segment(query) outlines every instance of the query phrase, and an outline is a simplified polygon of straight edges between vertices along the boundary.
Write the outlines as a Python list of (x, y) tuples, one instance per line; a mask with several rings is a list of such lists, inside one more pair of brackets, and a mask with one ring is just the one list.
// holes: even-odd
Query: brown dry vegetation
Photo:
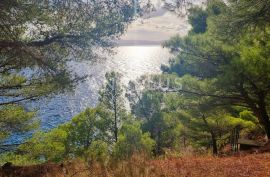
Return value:
[(131, 160), (117, 163), (118, 164), (112, 163), (106, 167), (96, 164), (88, 167), (81, 162), (74, 162), (61, 165), (55, 165), (51, 164), (22, 167), (12, 167), (0, 170), (0, 176), (3, 177), (77, 177), (127, 177), (270, 177), (270, 156), (269, 152), (264, 154), (241, 155), (230, 157), (189, 157), (148, 160), (139, 156), (134, 156)]

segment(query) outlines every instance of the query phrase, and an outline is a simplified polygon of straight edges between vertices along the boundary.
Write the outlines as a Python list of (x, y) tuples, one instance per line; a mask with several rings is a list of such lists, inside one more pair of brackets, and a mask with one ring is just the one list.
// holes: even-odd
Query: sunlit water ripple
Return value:
[(71, 119), (75, 115), (83, 111), (88, 107), (94, 107), (98, 100), (98, 91), (102, 85), (104, 81), (105, 73), (109, 71), (116, 71), (122, 74), (122, 80), (124, 84), (127, 84), (129, 80), (134, 80), (142, 75), (156, 73), (160, 73), (160, 67), (162, 63), (167, 63), (170, 56), (168, 50), (163, 48), (159, 46), (123, 46), (116, 49), (116, 54), (113, 56), (100, 63), (91, 64), (89, 63), (72, 63), (73, 69), (76, 72), (87, 74), (91, 76), (84, 82), (78, 85), (73, 93), (63, 94), (57, 95), (50, 99), (46, 101), (42, 100), (35, 106), (39, 108), (39, 116), (41, 120), (41, 127), (44, 131), (52, 128)]

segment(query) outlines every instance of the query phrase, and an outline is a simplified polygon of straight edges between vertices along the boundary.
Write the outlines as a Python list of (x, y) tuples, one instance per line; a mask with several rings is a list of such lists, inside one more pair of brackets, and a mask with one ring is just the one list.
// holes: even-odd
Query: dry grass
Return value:
[(33, 166), (23, 167), (10, 167), (10, 169), (0, 170), (0, 176), (7, 177), (85, 177), (150, 177), (270, 177), (270, 156), (269, 152), (264, 154), (258, 154), (229, 157), (188, 157), (165, 159), (146, 160), (144, 157), (136, 156), (129, 160), (116, 163), (110, 163), (107, 167), (100, 165), (87, 166), (81, 162), (73, 162), (62, 165), (56, 165), (50, 164)]
[(216, 158), (212, 157), (184, 158), (180, 159), (160, 160), (152, 161), (151, 165), (153, 172), (159, 176), (174, 177), (219, 177), (270, 177), (270, 154), (259, 154), (257, 155), (249, 155), (241, 157), (230, 157)]

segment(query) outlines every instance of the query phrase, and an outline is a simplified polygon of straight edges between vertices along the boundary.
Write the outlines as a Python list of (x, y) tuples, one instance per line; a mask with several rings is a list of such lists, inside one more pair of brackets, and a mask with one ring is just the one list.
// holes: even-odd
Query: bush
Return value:
[(98, 162), (104, 164), (108, 161), (109, 157), (109, 153), (108, 148), (109, 150), (107, 143), (103, 142), (105, 141), (98, 140), (97, 141), (93, 141), (88, 149), (85, 153), (84, 155), (87, 162), (91, 163), (94, 162)]
[(114, 147), (113, 154), (116, 159), (126, 159), (130, 158), (133, 154), (138, 153), (143, 153), (149, 155), (150, 155), (154, 147), (155, 143), (155, 141), (150, 138), (150, 134), (148, 133), (143, 133), (141, 129), (140, 124), (139, 122), (134, 122), (133, 124), (131, 123), (127, 123), (123, 125), (120, 131), (120, 134), (118, 142), (116, 143)]
[(6, 152), (8, 153), (4, 153), (0, 154), (0, 166), (4, 165), (5, 163), (10, 162), (14, 165), (31, 165), (39, 163), (40, 162), (36, 160), (27, 155), (24, 155), (16, 154), (13, 152)]

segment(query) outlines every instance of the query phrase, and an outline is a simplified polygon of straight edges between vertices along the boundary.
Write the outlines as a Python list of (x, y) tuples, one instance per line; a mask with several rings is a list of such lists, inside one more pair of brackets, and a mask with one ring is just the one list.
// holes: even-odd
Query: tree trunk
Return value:
[(205, 115), (203, 115), (202, 118), (211, 135), (212, 144), (213, 148), (212, 146), (213, 150), (213, 155), (217, 155), (218, 154), (218, 150), (216, 137), (214, 132), (209, 125), (206, 119)]
[(114, 98), (113, 96), (114, 111), (114, 128), (115, 142), (119, 141), (118, 140), (118, 133), (117, 118), (117, 110), (118, 112), (117, 108), (118, 104), (117, 106), (117, 94), (116, 85), (116, 81), (114, 78), (113, 87), (113, 94)]
[(184, 135), (183, 140), (184, 148), (186, 148), (186, 137)]
[(212, 142), (213, 150), (213, 155), (217, 155), (218, 153), (217, 141), (216, 140), (215, 135), (211, 133)]
[(257, 96), (258, 100), (254, 101), (256, 100), (251, 99), (251, 98), (244, 88), (242, 83), (240, 86), (240, 90), (241, 94), (245, 100), (246, 104), (250, 107), (253, 112), (258, 119), (260, 124), (264, 129), (267, 136), (268, 140), (270, 139), (270, 120), (266, 107), (265, 98), (266, 100), (266, 94), (263, 92), (257, 91)]
[(258, 119), (261, 126), (264, 128), (266, 135), (269, 141), (270, 137), (270, 122), (268, 114), (265, 107), (262, 107), (258, 108), (252, 109), (253, 112)]
[(267, 137), (268, 141), (270, 138), (270, 123), (269, 119), (267, 120), (266, 118), (266, 124), (265, 122), (264, 127)]
[(259, 121), (259, 122), (264, 129), (268, 139), (270, 138), (270, 122), (268, 113), (266, 107), (265, 98), (265, 94), (261, 93), (258, 93), (258, 100), (257, 104), (254, 104), (254, 102), (252, 107), (251, 107), (254, 113), (257, 117)]
[(266, 110), (266, 107), (260, 107), (256, 114), (258, 116), (260, 124), (262, 125), (264, 129), (267, 136), (268, 140), (270, 139), (270, 123), (269, 116)]
[(118, 140), (118, 133), (117, 120), (117, 109), (115, 106), (114, 115), (114, 128), (115, 142), (119, 141)]

